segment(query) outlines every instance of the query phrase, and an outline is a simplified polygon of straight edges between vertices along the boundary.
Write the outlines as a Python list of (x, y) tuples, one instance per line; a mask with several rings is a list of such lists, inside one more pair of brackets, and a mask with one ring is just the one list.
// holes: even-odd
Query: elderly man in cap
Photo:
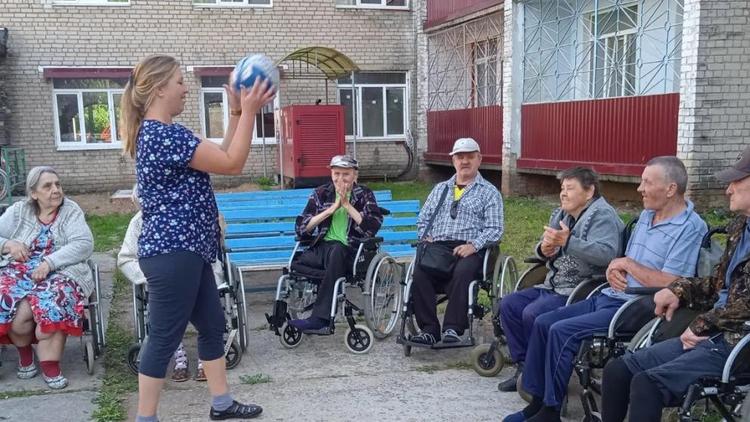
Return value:
[(338, 278), (346, 276), (353, 263), (354, 251), (351, 246), (353, 239), (372, 237), (376, 234), (382, 223), (383, 217), (373, 192), (366, 187), (357, 183), (358, 171), (358, 161), (347, 155), (336, 155), (330, 161), (331, 181), (315, 189), (301, 215), (297, 217), (295, 231), (300, 238), (311, 241), (310, 247), (296, 261), (306, 266), (325, 270), (325, 276), (318, 288), (318, 293), (312, 315), (306, 319), (291, 320), (290, 324), (308, 334), (328, 334), (330, 311), (334, 293), (335, 282)]
[[(437, 184), (428, 197), (419, 215), (417, 223), (419, 239), (423, 242), (433, 242), (451, 249), (456, 260), (450, 275), (438, 274), (421, 267), (419, 253), (413, 271), (412, 298), (416, 320), (421, 332), (411, 338), (411, 342), (433, 345), (442, 339), (443, 343), (457, 343), (461, 341), (460, 337), (468, 326), (468, 286), (480, 273), (483, 259), (477, 252), (500, 241), (503, 233), (503, 204), (501, 196), (496, 187), (482, 177), (478, 170), (482, 159), (479, 146), (472, 138), (461, 138), (456, 141), (450, 154), (456, 174), (448, 180)], [(449, 299), (444, 318), (442, 332), (436, 309), (436, 294), (440, 291), (447, 293)]]
[(724, 364), (733, 348), (742, 336), (743, 322), (750, 320), (750, 189), (750, 147), (747, 147), (733, 166), (716, 174), (718, 180), (728, 185), (726, 190), (730, 210), (739, 216), (729, 224), (726, 249), (712, 276), (705, 278), (679, 278), (655, 295), (655, 314), (670, 320), (675, 310), (682, 307), (705, 310), (690, 325), (679, 338), (670, 339), (609, 362), (604, 370), (602, 392), (602, 421), (624, 421), (630, 403), (639, 403), (630, 407), (629, 420), (641, 422), (660, 421), (663, 407), (678, 405), (691, 384), (702, 377), (721, 376)]

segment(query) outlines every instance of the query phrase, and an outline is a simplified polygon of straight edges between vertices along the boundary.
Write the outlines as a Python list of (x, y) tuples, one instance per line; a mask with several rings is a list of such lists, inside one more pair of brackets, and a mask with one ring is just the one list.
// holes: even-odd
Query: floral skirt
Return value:
[(82, 328), (84, 305), (84, 295), (77, 283), (65, 276), (58, 273), (53, 273), (41, 282), (33, 282), (29, 277), (19, 273), (18, 268), (10, 266), (0, 269), (0, 343), (10, 343), (7, 336), (19, 304), (23, 299), (27, 299), (32, 309), (34, 320), (43, 333), (61, 331), (69, 335), (82, 336)]

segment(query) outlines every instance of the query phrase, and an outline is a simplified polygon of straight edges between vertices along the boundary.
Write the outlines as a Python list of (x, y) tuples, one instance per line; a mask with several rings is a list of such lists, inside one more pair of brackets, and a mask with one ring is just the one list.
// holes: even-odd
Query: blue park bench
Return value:
[[(227, 225), (225, 232), (225, 258), (231, 278), (239, 277), (240, 285), (244, 288), (242, 272), (280, 269), (288, 265), (296, 244), (295, 233), (295, 219), (302, 211), (312, 190), (308, 189), (298, 190), (232, 193), (217, 195), (217, 203)], [(420, 206), (419, 201), (415, 200), (393, 201), (389, 190), (375, 192), (379, 207), (389, 210), (390, 214), (386, 215), (378, 236), (383, 238), (380, 249), (400, 261), (408, 261), (413, 255), (415, 250), (411, 245), (417, 241), (416, 222)], [(250, 291), (259, 289), (246, 289)]]

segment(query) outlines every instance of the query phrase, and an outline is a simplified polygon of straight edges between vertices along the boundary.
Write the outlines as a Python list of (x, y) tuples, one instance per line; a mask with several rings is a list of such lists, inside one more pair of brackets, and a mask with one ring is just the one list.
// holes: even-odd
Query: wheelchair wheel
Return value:
[(498, 255), (494, 264), (491, 293), (494, 299), (503, 297), (511, 293), (513, 293), (519, 278), (517, 268), (515, 261), (512, 257), (501, 254)]
[(364, 286), (365, 298), (364, 311), (366, 324), (373, 332), (375, 338), (383, 339), (390, 335), (397, 324), (401, 309), (401, 266), (391, 257), (386, 253), (380, 251), (371, 261), (368, 267)]
[(517, 391), (519, 395), (522, 399), (528, 403), (532, 403), (533, 397), (527, 392), (522, 388), (522, 380), (523, 374), (521, 373), (518, 377), (516, 384)]
[[(242, 352), (247, 351), (248, 341), (246, 306), (246, 300), (244, 291), (237, 291), (235, 293), (237, 305), (236, 304), (237, 311), (238, 335), (239, 345)], [(241, 285), (236, 286), (241, 290)]]
[(649, 346), (651, 340), (650, 335), (654, 325), (659, 323), (659, 319), (655, 318), (649, 322), (638, 330), (638, 331), (627, 345), (627, 349), (632, 352), (640, 349)]
[(232, 342), (225, 356), (226, 362), (226, 369), (233, 369), (238, 366), (241, 360), (242, 356), (241, 348), (239, 344), (235, 341), (236, 342)]
[(286, 348), (296, 348), (301, 342), (303, 338), (303, 334), (301, 330), (285, 322), (282, 326), (280, 332), (280, 341), (282, 345)]
[(345, 343), (349, 351), (355, 354), (363, 354), (369, 352), (373, 345), (374, 334), (366, 325), (356, 324), (353, 330), (349, 327), (345, 334)]
[(94, 343), (90, 335), (85, 335), (83, 342), (83, 357), (86, 364), (87, 373), (92, 376), (94, 372), (94, 362), (95, 358), (94, 347)]
[(470, 359), (475, 372), (481, 376), (486, 377), (494, 377), (503, 369), (505, 361), (504, 357), (499, 349), (496, 347), (492, 354), (489, 354), (490, 344), (481, 344), (473, 349), (470, 355)]
[(133, 374), (137, 375), (139, 371), (139, 356), (141, 348), (141, 344), (133, 344), (129, 349), (127, 353), (127, 364), (129, 368)]

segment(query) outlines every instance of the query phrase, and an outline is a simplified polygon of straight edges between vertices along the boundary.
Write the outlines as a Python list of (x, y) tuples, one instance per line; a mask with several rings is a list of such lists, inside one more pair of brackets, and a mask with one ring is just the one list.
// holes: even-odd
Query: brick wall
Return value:
[(700, 205), (724, 205), (723, 189), (713, 177), (713, 173), (733, 163), (740, 151), (750, 144), (750, 122), (747, 117), (750, 110), (750, 62), (747, 58), (750, 54), (750, 21), (748, 15), (750, 1), (685, 0), (684, 5), (682, 80), (680, 90), (681, 97), (677, 154), (686, 164), (690, 177), (689, 194)]
[[(351, 58), (363, 71), (415, 71), (414, 22), (411, 11), (350, 9), (334, 8), (335, 0), (311, 0), (301, 3), (288, 0), (275, 0), (273, 8), (194, 8), (191, 0), (135, 0), (125, 7), (88, 6), (53, 6), (49, 0), (4, 0), (0, 12), (0, 21), (10, 29), (9, 50), (13, 52), (5, 61), (9, 101), (14, 112), (9, 128), (14, 145), (25, 148), (28, 166), (46, 164), (55, 166), (61, 173), (67, 189), (72, 192), (106, 190), (128, 186), (133, 180), (132, 160), (123, 158), (118, 150), (57, 151), (54, 139), (54, 118), (51, 82), (43, 79), (38, 69), (42, 66), (131, 66), (144, 56), (156, 53), (171, 54), (181, 61), (190, 92), (187, 105), (179, 121), (200, 133), (199, 79), (185, 69), (189, 66), (231, 65), (248, 52), (262, 52), (277, 61), (298, 48), (318, 45), (334, 48)], [(282, 101), (313, 103), (318, 98), (326, 98), (324, 81), (305, 80), (282, 83)], [(407, 157), (400, 155), (401, 146), (386, 143), (362, 148), (362, 153), (372, 153), (379, 172), (387, 170), (391, 165), (393, 174)], [(235, 179), (242, 182), (261, 175), (262, 162), (258, 160), (259, 146), (255, 146), (242, 176)], [(329, 83), (329, 101), (335, 101), (335, 83)], [(217, 184), (231, 183), (231, 179), (216, 178)], [(274, 159), (267, 164), (276, 166), (275, 147), (271, 147)], [(414, 93), (415, 77), (410, 90)]]
[(7, 72), (5, 64), (5, 58), (7, 54), (7, 38), (8, 32), (6, 28), (0, 27), (0, 145), (6, 145), (9, 141), (8, 127), (7, 123), (9, 120), (10, 112), (9, 103), (7, 95)]

